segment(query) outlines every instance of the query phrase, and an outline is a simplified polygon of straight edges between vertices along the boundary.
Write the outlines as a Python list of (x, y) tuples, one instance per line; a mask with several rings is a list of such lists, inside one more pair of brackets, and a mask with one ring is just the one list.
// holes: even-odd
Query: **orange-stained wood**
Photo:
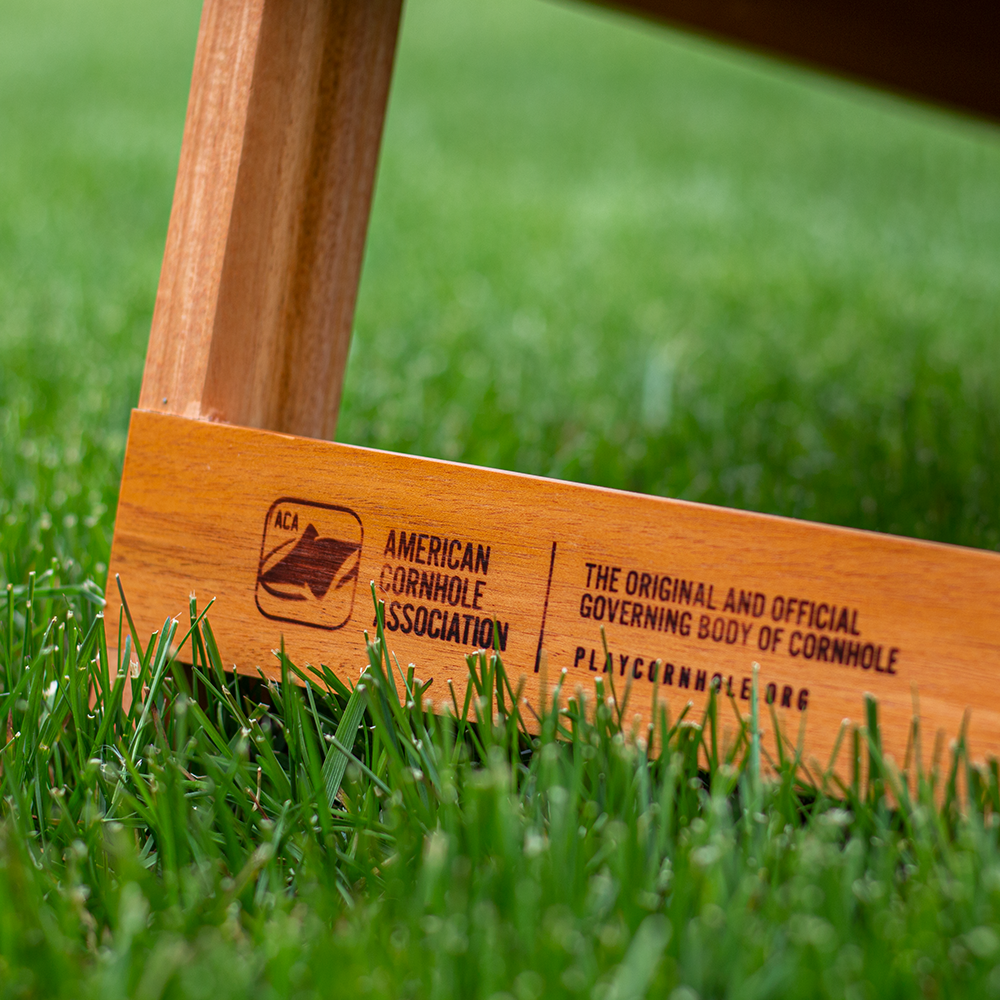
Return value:
[(915, 97), (1000, 120), (1000, 6), (993, 0), (878, 0), (716, 0), (596, 0), (602, 4), (653, 17), (676, 26), (700, 32)]
[[(994, 682), (1000, 651), (1000, 555), (985, 552), (609, 490), (136, 411), (132, 417), (110, 571), (120, 575), (138, 626), (147, 636), (168, 614), (186, 617), (189, 594), (196, 592), (201, 608), (214, 597), (210, 619), (227, 665), (277, 676), (274, 650), (283, 639), (293, 662), (331, 665), (346, 680), (356, 679), (365, 661), (362, 631), (374, 624), (369, 580), (387, 604), (389, 642), (404, 668), (413, 661), (421, 678), (434, 678), (432, 700), (448, 700), (448, 680), (464, 690), (464, 655), (497, 638), (510, 673), (527, 677), (526, 697), (537, 704), (541, 680), (539, 650), (546, 650), (550, 686), (566, 670), (566, 689), (590, 692), (604, 668), (601, 625), (606, 631), (617, 690), (631, 684), (631, 708), (648, 719), (655, 689), (675, 717), (690, 700), (697, 719), (715, 675), (746, 711), (754, 660), (760, 663), (762, 692), (773, 696), (779, 717), (793, 740), (805, 718), (807, 753), (825, 766), (843, 718), (862, 719), (864, 691), (879, 698), (885, 749), (902, 761), (917, 689), (926, 745), (939, 727), (953, 737), (971, 706), (970, 745), (976, 757), (1000, 752), (1000, 690)], [(117, 646), (117, 598), (107, 612), (108, 642)]]
[(205, 0), (176, 189), (140, 400), (143, 409), (213, 419), (318, 437), (332, 437), (336, 421), (402, 0)]

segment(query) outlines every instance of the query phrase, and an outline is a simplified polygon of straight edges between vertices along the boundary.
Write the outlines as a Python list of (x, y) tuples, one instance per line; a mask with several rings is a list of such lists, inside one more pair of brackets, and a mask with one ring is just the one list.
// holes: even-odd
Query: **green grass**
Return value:
[[(369, 664), (352, 691), (326, 670), (307, 676), (282, 658), (282, 685), (239, 685), (226, 674), (207, 619), (166, 620), (160, 636), (128, 638), (140, 661), (128, 711), (121, 706), (125, 672), (112, 689), (101, 618), (88, 591), (67, 589), (56, 572), (7, 591), (1, 660), (0, 716), (9, 719), (0, 777), (0, 989), (13, 996), (118, 998), (323, 996), (525, 998), (860, 997), (1000, 995), (1000, 787), (997, 768), (971, 767), (960, 740), (943, 771), (903, 773), (881, 759), (874, 702), (865, 729), (849, 733), (842, 746), (848, 783), (801, 759), (792, 740), (768, 756), (758, 735), (773, 722), (714, 698), (700, 721), (670, 715), (664, 705), (648, 731), (623, 732), (628, 692), (577, 691), (565, 710), (542, 706), (530, 735), (499, 655), (470, 657), (470, 693), (462, 705), (391, 660), (380, 627), (368, 647)], [(195, 664), (190, 672), (171, 663), (173, 646)], [(761, 753), (775, 776), (762, 780)]]
[[(435, 689), (396, 701), (379, 644), (364, 691), (232, 686), (203, 621), (195, 676), (172, 666), (164, 643), (141, 637), (148, 710), (119, 708), (95, 624), (103, 584), (129, 409), (136, 399), (175, 172), (198, 15), (197, 0), (159, 4), (6, 0), (0, 21), (0, 588), (0, 790), (0, 996), (144, 997), (362, 995), (537, 1000), (541, 997), (939, 997), (1000, 995), (1000, 796), (996, 768), (971, 768), (960, 741), (930, 774), (902, 774), (879, 757), (875, 719), (842, 742), (843, 786), (820, 763), (795, 761), (793, 732), (769, 780), (759, 774), (750, 722), (721, 702), (710, 717), (652, 734), (621, 732), (613, 705), (546, 718), (538, 739), (525, 735), (496, 661), (473, 664), (486, 699), (437, 718), (422, 709), (450, 701)], [(347, 441), (986, 547), (1000, 545), (1000, 142), (994, 129), (728, 53), (614, 17), (530, 0), (411, 0), (397, 66), (339, 433)]]

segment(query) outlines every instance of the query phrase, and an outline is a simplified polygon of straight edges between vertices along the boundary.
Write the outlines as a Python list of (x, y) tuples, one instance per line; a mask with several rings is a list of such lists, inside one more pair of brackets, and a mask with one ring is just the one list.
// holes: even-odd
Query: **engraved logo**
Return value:
[(347, 508), (290, 498), (281, 498), (272, 504), (266, 515), (256, 587), (256, 604), (261, 613), (270, 619), (330, 630), (342, 628), (351, 618), (359, 568), (363, 531), (358, 515)]

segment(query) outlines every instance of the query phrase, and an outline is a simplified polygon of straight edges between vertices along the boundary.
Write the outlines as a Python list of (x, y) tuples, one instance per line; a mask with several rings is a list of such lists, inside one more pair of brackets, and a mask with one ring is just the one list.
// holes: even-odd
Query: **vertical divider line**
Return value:
[(534, 669), (535, 674), (539, 672), (545, 625), (555, 559), (557, 547), (557, 543), (553, 541), (552, 545), (549, 570), (540, 629)]

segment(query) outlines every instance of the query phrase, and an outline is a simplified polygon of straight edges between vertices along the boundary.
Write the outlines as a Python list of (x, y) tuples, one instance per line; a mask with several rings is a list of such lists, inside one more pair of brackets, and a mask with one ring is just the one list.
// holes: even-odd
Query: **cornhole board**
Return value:
[[(276, 675), (279, 642), (299, 665), (325, 663), (351, 682), (366, 663), (363, 631), (374, 626), (370, 581), (385, 604), (388, 641), (402, 665), (414, 663), (438, 705), (448, 700), (448, 681), (465, 690), (465, 655), (480, 647), (498, 648), (532, 704), (560, 679), (567, 695), (609, 673), (639, 722), (648, 722), (655, 698), (676, 717), (690, 701), (697, 719), (714, 683), (747, 709), (754, 662), (759, 663), (759, 691), (793, 737), (805, 718), (805, 753), (825, 765), (844, 719), (862, 720), (865, 691), (879, 698), (885, 750), (903, 760), (917, 692), (923, 732), (957, 734), (970, 707), (968, 737), (975, 756), (1000, 753), (1000, 554), (548, 480), (332, 443), (399, 20), (400, 0), (205, 0), (178, 178), (139, 405), (132, 415), (109, 573), (108, 598), (120, 573), (139, 630), (148, 634), (169, 614), (185, 614), (191, 592), (203, 606), (213, 597), (212, 622), (223, 654), (236, 671)], [(859, 8), (776, 0), (760, 3), (756, 22), (742, 6), (636, 0), (633, 8), (987, 115), (1000, 115), (988, 10), (966, 32), (964, 49), (920, 7), (901, 31)], [(109, 600), (108, 645), (118, 647), (117, 600)]]

